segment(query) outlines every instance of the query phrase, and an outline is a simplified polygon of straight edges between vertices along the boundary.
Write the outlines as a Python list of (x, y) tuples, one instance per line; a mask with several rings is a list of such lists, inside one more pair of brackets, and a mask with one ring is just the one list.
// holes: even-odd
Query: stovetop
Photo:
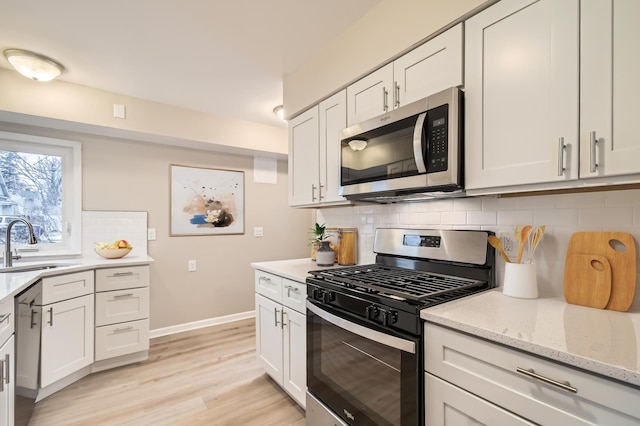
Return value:
[(487, 282), (479, 280), (417, 270), (398, 268), (376, 264), (372, 264), (327, 270), (310, 271), (310, 274), (320, 281), (328, 282), (349, 289), (353, 289), (389, 297), (396, 300), (404, 300), (423, 303), (438, 296), (443, 296), (460, 292), (461, 290), (483, 288), (487, 286)]

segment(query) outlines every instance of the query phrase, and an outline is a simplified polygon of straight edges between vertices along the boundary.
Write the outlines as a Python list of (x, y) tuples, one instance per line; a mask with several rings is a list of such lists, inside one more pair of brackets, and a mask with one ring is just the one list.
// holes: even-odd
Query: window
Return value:
[(22, 257), (35, 257), (40, 256), (78, 254), (81, 248), (80, 226), (81, 222), (81, 145), (77, 142), (19, 134), (0, 132), (0, 243), (4, 245), (8, 223), (17, 218), (23, 218), (32, 223), (38, 241), (37, 245), (27, 245), (27, 227), (21, 223), (14, 224), (11, 231), (12, 248), (17, 248)]

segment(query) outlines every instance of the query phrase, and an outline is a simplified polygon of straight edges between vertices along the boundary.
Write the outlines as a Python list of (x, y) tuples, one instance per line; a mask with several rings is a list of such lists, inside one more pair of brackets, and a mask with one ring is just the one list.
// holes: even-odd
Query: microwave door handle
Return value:
[(425, 112), (418, 116), (414, 129), (413, 141), (413, 145), (414, 157), (416, 164), (418, 172), (422, 174), (426, 173), (426, 165), (425, 160), (423, 155), (422, 142), (422, 137), (424, 124), (426, 117), (427, 113)]

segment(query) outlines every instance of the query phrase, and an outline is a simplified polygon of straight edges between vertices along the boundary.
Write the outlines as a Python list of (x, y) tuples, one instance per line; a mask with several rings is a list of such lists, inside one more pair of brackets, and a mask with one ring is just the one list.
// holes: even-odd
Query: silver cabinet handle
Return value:
[(292, 290), (296, 293), (300, 293), (300, 289), (297, 288), (289, 285), (285, 285), (285, 288), (287, 288), (287, 297), (290, 297), (290, 294)]
[(133, 275), (133, 272), (129, 271), (131, 272), (122, 272), (114, 273), (113, 275), (114, 277), (129, 276)]
[(312, 201), (315, 201), (316, 199), (315, 193), (316, 187), (314, 184), (311, 185), (312, 189)]
[(125, 327), (114, 329), (114, 332), (120, 332), (129, 330), (133, 329), (133, 326), (129, 326)]
[(31, 329), (38, 325), (37, 324), (35, 321), (35, 315), (37, 314), (36, 310), (33, 310), (32, 308), (31, 312), (30, 327)]
[(269, 283), (271, 283), (271, 279), (268, 277), (261, 276), (260, 275), (259, 280), (263, 280)]
[(596, 146), (598, 142), (595, 131), (591, 131), (593, 132), (590, 132), (590, 172), (595, 173), (598, 166), (598, 165), (596, 161)]
[(322, 190), (324, 187), (324, 185), (320, 184), (318, 188), (319, 188), (319, 201), (323, 201), (321, 200), (325, 197), (322, 194)]
[(10, 356), (11, 355), (7, 354), (5, 356), (5, 365), (7, 366), (6, 371), (5, 383), (8, 384), (10, 383), (10, 370), (11, 372), (10, 363)]
[(133, 293), (125, 293), (127, 294), (123, 294), (115, 295), (114, 294), (113, 299), (124, 298), (132, 297), (133, 295)]
[(53, 326), (53, 308), (52, 306), (49, 310), (49, 318), (50, 318), (48, 323), (52, 326)]
[[(287, 316), (287, 314), (283, 309), (282, 314), (282, 324), (281, 328), (283, 328), (283, 327), (288, 325), (289, 324), (285, 323), (285, 322), (284, 318), (286, 314)], [(287, 323), (288, 321), (288, 316), (287, 318)]]
[(388, 110), (388, 92), (385, 87), (382, 87), (383, 97), (383, 108), (384, 112), (387, 112)]
[(571, 386), (568, 381), (562, 382), (552, 379), (548, 378), (537, 373), (532, 369), (524, 369), (516, 366), (516, 372), (535, 379), (543, 382), (560, 388), (566, 391), (577, 394), (578, 391), (577, 388)]
[(564, 163), (564, 154), (566, 147), (565, 143), (564, 142), (564, 137), (560, 137), (558, 143), (558, 176), (562, 176), (563, 175), (565, 170)]
[(278, 318), (278, 314), (280, 311), (276, 308), (274, 308), (274, 312), (275, 326), (277, 327), (279, 324)]
[(400, 103), (400, 87), (398, 83), (396, 82), (394, 82), (394, 106), (395, 108), (399, 107)]
[(7, 313), (0, 316), (0, 323), (4, 322), (6, 319), (7, 321), (11, 314), (12, 313)]

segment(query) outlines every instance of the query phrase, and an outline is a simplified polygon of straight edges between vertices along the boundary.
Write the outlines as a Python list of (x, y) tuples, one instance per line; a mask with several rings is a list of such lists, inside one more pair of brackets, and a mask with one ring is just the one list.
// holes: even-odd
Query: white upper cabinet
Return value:
[(394, 108), (413, 102), (448, 88), (463, 85), (463, 24), (461, 23), (442, 34), (416, 48), (394, 61), (393, 66), (393, 74), (395, 82)]
[(638, 136), (637, 101), (640, 97), (640, 49), (637, 44), (640, 39), (640, 26), (638, 22), (640, 15), (640, 2), (636, 0), (581, 0), (581, 72), (580, 177), (585, 178), (634, 174), (640, 172), (640, 140)]
[(289, 156), (288, 160), (289, 194), (289, 205), (293, 206), (317, 203), (319, 195), (318, 191), (319, 173), (318, 165), (319, 161), (319, 138), (318, 107), (316, 106), (289, 121)]
[(579, 0), (503, 0), (469, 19), (465, 25), (465, 156), (466, 188), (471, 189), (574, 180), (578, 178), (579, 74)]
[(461, 86), (463, 82), (462, 62), (463, 58), (463, 35), (462, 22), (443, 33), (416, 48), (399, 58), (357, 81), (347, 88), (347, 125), (352, 126), (371, 118), (453, 86)]
[(340, 145), (339, 132), (346, 127), (346, 93), (344, 89), (296, 117), (289, 122), (289, 206), (316, 206), (322, 204), (336, 204), (347, 203), (346, 199), (338, 194), (340, 183)]

